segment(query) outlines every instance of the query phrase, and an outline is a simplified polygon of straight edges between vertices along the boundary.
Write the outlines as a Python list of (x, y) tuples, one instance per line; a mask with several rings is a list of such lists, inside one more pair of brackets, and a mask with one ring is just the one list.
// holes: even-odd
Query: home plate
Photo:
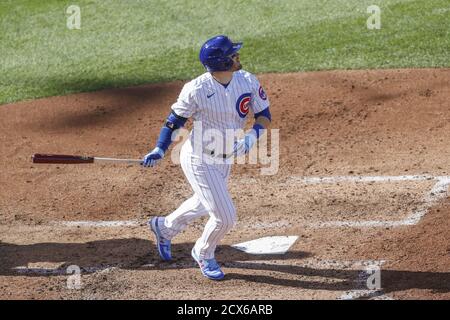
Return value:
[(295, 242), (299, 236), (271, 236), (250, 241), (232, 245), (232, 247), (250, 254), (285, 254), (289, 249)]

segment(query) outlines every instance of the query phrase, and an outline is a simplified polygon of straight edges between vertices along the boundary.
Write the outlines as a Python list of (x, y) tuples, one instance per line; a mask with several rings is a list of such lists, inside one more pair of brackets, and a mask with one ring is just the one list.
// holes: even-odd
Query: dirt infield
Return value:
[[(268, 74), (259, 76), (271, 101), (273, 118), (272, 128), (280, 128), (280, 168), (275, 176), (260, 176), (260, 165), (235, 165), (229, 185), (238, 210), (239, 224), (225, 238), (217, 253), (227, 275), (225, 281), (217, 283), (203, 278), (190, 257), (190, 249), (201, 232), (204, 220), (198, 221), (174, 240), (173, 263), (160, 262), (154, 247), (154, 239), (144, 224), (150, 216), (170, 214), (191, 192), (179, 166), (167, 160), (154, 170), (130, 165), (40, 165), (30, 163), (32, 153), (62, 153), (139, 158), (153, 146), (162, 122), (184, 83), (178, 82), (73, 95), (0, 106), (0, 133), (2, 138), (0, 164), (0, 298), (67, 299), (345, 299), (450, 299), (450, 160), (450, 69), (421, 69), (415, 70), (341, 71), (288, 74)], [(298, 235), (298, 239), (286, 255), (250, 255), (234, 249), (229, 245), (271, 235)], [(67, 269), (71, 264), (81, 267), (81, 289), (69, 289)], [(368, 270), (375, 266), (381, 276), (381, 288), (367, 290)]]

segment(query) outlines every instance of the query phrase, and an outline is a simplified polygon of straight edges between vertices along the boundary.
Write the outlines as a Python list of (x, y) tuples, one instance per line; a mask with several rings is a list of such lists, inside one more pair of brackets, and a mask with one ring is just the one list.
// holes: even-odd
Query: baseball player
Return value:
[(193, 196), (182, 203), (180, 207), (166, 217), (153, 217), (148, 223), (156, 238), (156, 245), (161, 258), (166, 261), (171, 260), (171, 240), (193, 220), (204, 215), (209, 215), (209, 219), (200, 238), (196, 242), (191, 252), (192, 257), (198, 264), (204, 277), (214, 280), (220, 280), (225, 277), (214, 256), (216, 247), (224, 236), (235, 224), (237, 220), (235, 207), (228, 191), (227, 184), (232, 164), (229, 160), (225, 146), (231, 145), (231, 154), (233, 158), (248, 153), (272, 119), (266, 94), (255, 76), (243, 70), (240, 61), (239, 53), (242, 43), (233, 43), (227, 36), (219, 35), (206, 41), (200, 49), (199, 59), (208, 72), (185, 84), (177, 100), (171, 107), (171, 111), (162, 128), (155, 148), (143, 158), (143, 165), (153, 167), (164, 157), (171, 142), (174, 131), (184, 126), (188, 118), (193, 118), (195, 127), (196, 122), (200, 122), (203, 131), (212, 130), (226, 138), (228, 130), (242, 130), (248, 117), (249, 109), (252, 109), (255, 120), (252, 129), (241, 139), (233, 139), (232, 143), (219, 143), (219, 147), (212, 150), (202, 136), (193, 130), (181, 149), (180, 156), (181, 167), (193, 190)]

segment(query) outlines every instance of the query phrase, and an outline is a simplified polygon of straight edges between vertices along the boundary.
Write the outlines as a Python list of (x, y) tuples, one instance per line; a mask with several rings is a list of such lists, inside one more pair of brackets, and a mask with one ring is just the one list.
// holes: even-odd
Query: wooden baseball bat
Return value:
[(86, 164), (98, 162), (128, 163), (131, 164), (141, 164), (143, 160), (137, 159), (127, 159), (111, 158), (107, 158), (88, 156), (71, 155), (53, 154), (33, 154), (32, 157), (32, 162), (35, 163), (60, 164)]

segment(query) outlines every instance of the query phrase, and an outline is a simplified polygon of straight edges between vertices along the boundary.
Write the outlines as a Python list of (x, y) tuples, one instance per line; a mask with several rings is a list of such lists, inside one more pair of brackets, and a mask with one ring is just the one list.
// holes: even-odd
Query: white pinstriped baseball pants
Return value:
[(235, 225), (237, 220), (236, 211), (230, 195), (227, 188), (227, 184), (231, 169), (232, 164), (207, 164), (197, 155), (193, 154), (192, 147), (190, 140), (188, 139), (181, 149), (180, 158), (182, 169), (194, 192), (193, 196), (182, 203), (180, 207), (170, 214), (165, 217), (161, 232), (164, 238), (171, 239), (177, 234), (186, 228), (189, 223), (198, 217), (209, 214), (210, 217), (200, 238), (196, 242), (194, 249), (201, 259), (209, 259), (214, 258), (214, 254), (216, 247), (230, 229)]

